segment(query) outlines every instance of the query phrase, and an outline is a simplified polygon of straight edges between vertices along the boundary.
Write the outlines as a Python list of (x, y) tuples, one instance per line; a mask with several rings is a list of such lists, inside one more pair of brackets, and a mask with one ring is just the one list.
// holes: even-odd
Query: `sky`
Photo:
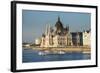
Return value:
[(50, 11), (44, 11), (28, 10), (22, 10), (22, 40), (23, 42), (27, 42), (31, 43), (33, 42), (34, 44), (35, 39), (40, 38), (43, 32), (44, 33), (46, 29), (47, 24), (48, 25), (49, 25), (53, 27), (55, 27), (55, 23), (57, 22), (58, 18), (59, 15), (61, 21), (62, 22), (64, 27), (69, 26), (69, 31), (72, 32), (76, 32), (90, 29), (91, 25), (91, 14), (89, 13), (84, 13), (80, 12), (82, 13), (76, 12), (66, 12)]

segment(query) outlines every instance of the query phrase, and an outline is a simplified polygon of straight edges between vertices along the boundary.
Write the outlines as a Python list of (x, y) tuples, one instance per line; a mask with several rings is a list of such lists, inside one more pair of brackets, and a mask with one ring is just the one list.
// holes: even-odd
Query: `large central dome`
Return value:
[(66, 28), (64, 28), (62, 22), (60, 21), (60, 17), (58, 17), (58, 19), (55, 25), (56, 29), (55, 33), (56, 31), (56, 35), (57, 34), (63, 35), (67, 33), (69, 30), (69, 26), (66, 26)]
[(63, 30), (63, 25), (61, 21), (60, 22), (60, 17), (58, 17), (58, 20), (55, 25), (57, 31), (58, 30)]

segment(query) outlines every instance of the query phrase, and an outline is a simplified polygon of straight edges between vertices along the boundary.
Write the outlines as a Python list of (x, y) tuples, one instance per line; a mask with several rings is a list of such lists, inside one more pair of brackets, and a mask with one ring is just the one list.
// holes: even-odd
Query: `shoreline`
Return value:
[(35, 47), (31, 46), (29, 47), (24, 47), (26, 48), (30, 48), (34, 50), (43, 51), (55, 52), (59, 52), (62, 51), (66, 53), (78, 52), (81, 53), (79, 52), (89, 54), (91, 53), (91, 48), (87, 46), (75, 46), (61, 47)]

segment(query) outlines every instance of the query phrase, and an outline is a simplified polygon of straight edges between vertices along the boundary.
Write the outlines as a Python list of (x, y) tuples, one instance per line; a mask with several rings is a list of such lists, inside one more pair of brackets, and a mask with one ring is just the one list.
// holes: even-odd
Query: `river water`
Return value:
[(90, 57), (91, 55), (90, 54), (76, 53), (77, 52), (73, 53), (59, 54), (51, 54), (45, 55), (41, 55), (37, 54), (39, 53), (39, 51), (30, 49), (29, 48), (25, 48), (24, 50), (23, 48), (22, 55), (22, 59), (23, 63), (34, 62), (40, 62), (53, 61), (63, 61), (67, 60), (65, 61), (72, 60), (81, 60), (92, 59)]

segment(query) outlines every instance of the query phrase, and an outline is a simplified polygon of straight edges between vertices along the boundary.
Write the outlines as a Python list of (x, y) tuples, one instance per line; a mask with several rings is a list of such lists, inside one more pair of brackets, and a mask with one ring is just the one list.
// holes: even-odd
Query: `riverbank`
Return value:
[(90, 53), (89, 54), (91, 53), (91, 48), (86, 46), (79, 46), (77, 47), (73, 46), (69, 46), (71, 47), (30, 47), (34, 50), (44, 51), (57, 52), (62, 51), (67, 53), (68, 51), (68, 53), (75, 52)]

